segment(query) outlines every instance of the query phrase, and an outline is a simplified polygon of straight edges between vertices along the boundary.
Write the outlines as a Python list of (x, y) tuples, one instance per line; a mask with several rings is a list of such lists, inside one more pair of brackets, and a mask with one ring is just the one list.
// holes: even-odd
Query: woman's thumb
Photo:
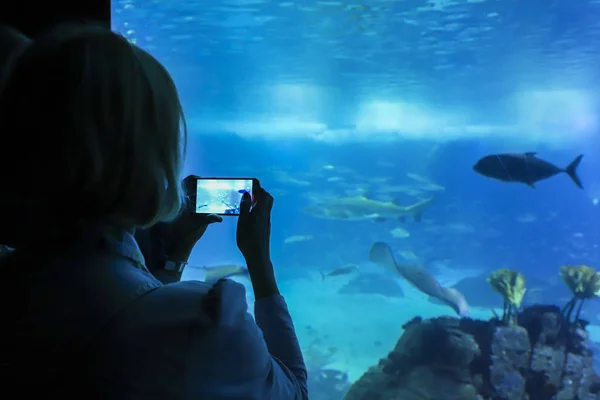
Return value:
[(252, 198), (249, 192), (244, 192), (241, 199), (240, 206), (240, 216), (248, 215), (250, 211), (252, 203)]

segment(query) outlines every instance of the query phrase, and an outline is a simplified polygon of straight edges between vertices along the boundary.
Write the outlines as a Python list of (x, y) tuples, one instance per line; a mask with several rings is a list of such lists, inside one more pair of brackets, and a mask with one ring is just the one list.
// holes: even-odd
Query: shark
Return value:
[(382, 222), (390, 219), (405, 222), (407, 217), (411, 217), (415, 221), (421, 221), (423, 212), (429, 208), (436, 196), (434, 195), (426, 199), (407, 206), (401, 205), (394, 201), (381, 201), (370, 198), (365, 195), (358, 195), (350, 197), (343, 197), (325, 201), (318, 202), (303, 209), (304, 212), (315, 217), (325, 219), (350, 221), (371, 220), (377, 222)]

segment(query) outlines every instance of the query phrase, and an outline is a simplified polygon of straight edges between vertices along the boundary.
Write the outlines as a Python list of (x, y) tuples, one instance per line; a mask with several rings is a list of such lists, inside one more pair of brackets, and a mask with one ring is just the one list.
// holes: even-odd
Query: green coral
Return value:
[(573, 294), (576, 297), (580, 299), (587, 299), (595, 297), (595, 293), (600, 290), (600, 276), (596, 271), (596, 270), (586, 265), (581, 265), (577, 266), (563, 266), (560, 271), (561, 277), (564, 282)]
[(517, 323), (517, 311), (520, 306), (527, 289), (525, 286), (525, 278), (520, 272), (503, 268), (492, 272), (487, 280), (493, 290), (498, 293), (503, 297), (503, 310), (502, 321), (507, 324), (516, 325)]
[(577, 307), (574, 322), (578, 321), (585, 300), (595, 297), (600, 290), (600, 276), (596, 270), (586, 265), (569, 265), (561, 267), (560, 274), (563, 281), (572, 293), (573, 297), (565, 306), (562, 311), (567, 322), (570, 323), (572, 311)]

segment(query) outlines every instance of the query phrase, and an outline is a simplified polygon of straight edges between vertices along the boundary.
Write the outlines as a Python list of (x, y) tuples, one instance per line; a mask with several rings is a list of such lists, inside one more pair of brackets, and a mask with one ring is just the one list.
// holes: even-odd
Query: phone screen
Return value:
[(246, 192), (252, 193), (254, 180), (251, 178), (201, 178), (197, 179), (195, 206), (196, 213), (226, 215), (239, 215), (239, 208), (242, 195)]

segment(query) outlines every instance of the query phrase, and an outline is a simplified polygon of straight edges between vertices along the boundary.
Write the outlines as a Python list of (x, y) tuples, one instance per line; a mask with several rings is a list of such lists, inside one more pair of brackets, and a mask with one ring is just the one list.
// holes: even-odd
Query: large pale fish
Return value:
[(386, 243), (381, 242), (377, 242), (372, 245), (370, 252), (370, 261), (379, 265), (399, 275), (420, 291), (425, 294), (441, 301), (448, 305), (460, 316), (469, 316), (469, 307), (467, 302), (463, 295), (455, 289), (441, 286), (435, 277), (425, 268), (421, 265), (417, 264), (406, 264), (398, 263), (395, 259), (392, 250)]
[(423, 200), (407, 206), (400, 205), (396, 202), (375, 200), (364, 195), (349, 197), (344, 197), (323, 201), (316, 202), (315, 204), (305, 207), (303, 211), (315, 217), (326, 219), (351, 221), (368, 220), (380, 222), (390, 219), (397, 220), (401, 222), (405, 221), (407, 217), (411, 217), (416, 221), (421, 221), (423, 212), (427, 210), (435, 198), (435, 195)]

